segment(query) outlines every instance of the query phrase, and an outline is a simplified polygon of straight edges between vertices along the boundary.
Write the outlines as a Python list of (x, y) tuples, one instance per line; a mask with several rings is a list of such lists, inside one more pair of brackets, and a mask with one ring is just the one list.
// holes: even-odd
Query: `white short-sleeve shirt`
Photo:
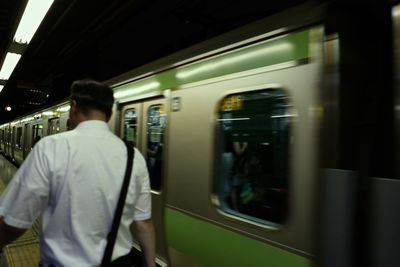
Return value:
[[(57, 267), (62, 266), (70, 267), (75, 266), (98, 266), (101, 261), (106, 244), (106, 237), (111, 227), (114, 213), (125, 172), (127, 155), (125, 144), (109, 130), (108, 126), (104, 121), (91, 120), (80, 123), (74, 130), (42, 138), (35, 146), (15, 175), (0, 198), (0, 214), (8, 225), (25, 229), (31, 226), (40, 213), (43, 213), (43, 218), (41, 241), (41, 260), (43, 267), (52, 264)], [(135, 149), (134, 163), (130, 185), (112, 258), (117, 258), (128, 253), (132, 245), (132, 239), (129, 228), (133, 220), (145, 220), (151, 218), (151, 196), (149, 178), (145, 160), (139, 151)]]

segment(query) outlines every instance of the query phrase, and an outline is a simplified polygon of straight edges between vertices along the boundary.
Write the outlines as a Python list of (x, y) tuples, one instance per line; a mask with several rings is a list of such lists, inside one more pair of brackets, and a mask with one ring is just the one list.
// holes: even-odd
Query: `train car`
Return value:
[[(353, 183), (358, 170), (355, 166), (342, 167), (348, 163), (343, 160), (353, 156), (351, 142), (356, 146), (366, 143), (355, 143), (356, 136), (347, 137), (346, 132), (350, 127), (344, 122), (352, 109), (357, 95), (348, 95), (349, 75), (339, 69), (348, 58), (347, 45), (357, 43), (341, 25), (330, 25), (330, 12), (320, 15), (321, 10), (307, 5), (273, 16), (236, 30), (121, 75), (105, 82), (113, 88), (116, 102), (109, 126), (121, 138), (133, 142), (146, 158), (151, 179), (153, 214), (157, 237), (157, 262), (159, 266), (227, 267), (244, 266), (264, 266), (301, 267), (318, 265), (329, 266), (350, 266), (354, 259), (348, 259), (353, 250), (353, 228), (356, 223), (351, 214), (358, 185)], [(19, 163), (27, 156), (37, 135), (44, 136), (67, 130), (68, 100), (53, 107), (30, 114), (0, 127), (1, 151)], [(398, 7), (393, 6), (393, 20), (398, 24)], [(336, 242), (335, 232), (342, 234), (343, 242)], [(351, 89), (357, 92), (364, 83)], [(380, 263), (383, 257), (378, 256), (374, 259)], [(352, 103), (345, 102), (350, 96)], [(358, 67), (366, 62), (360, 60)]]
[(36, 142), (42, 137), (53, 134), (65, 131), (67, 127), (66, 122), (68, 118), (68, 113), (69, 107), (68, 103), (64, 102), (63, 103), (41, 110), (18, 119), (12, 122), (4, 124), (0, 126), (0, 148), (4, 155), (8, 157), (11, 161), (17, 165), (20, 165), (27, 156)]
[(318, 84), (321, 75), (322, 45), (322, 27), (313, 27), (277, 35), (270, 33), (255, 39), (235, 44), (223, 51), (215, 51), (204, 58), (188, 62), (180, 66), (141, 79), (114, 84), (114, 88), (120, 114), (118, 121), (121, 137), (135, 142), (137, 147), (147, 156), (152, 186), (154, 218), (157, 231), (158, 254), (163, 263), (171, 262), (171, 266), (287, 266), (310, 266), (315, 252), (313, 246), (315, 180), (319, 113)]

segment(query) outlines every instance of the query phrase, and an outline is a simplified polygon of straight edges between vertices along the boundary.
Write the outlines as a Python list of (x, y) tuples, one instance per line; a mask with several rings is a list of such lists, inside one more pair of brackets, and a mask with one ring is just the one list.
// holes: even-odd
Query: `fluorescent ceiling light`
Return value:
[(54, 114), (53, 111), (45, 111), (44, 113), (43, 111), (41, 115), (44, 116), (52, 116)]
[(294, 48), (292, 43), (286, 42), (267, 46), (247, 52), (247, 50), (243, 50), (239, 53), (231, 57), (225, 56), (213, 60), (208, 63), (199, 64), (195, 64), (184, 69), (178, 69), (176, 76), (178, 80), (183, 80), (188, 78), (192, 76), (199, 75), (209, 72), (214, 72), (220, 69), (228, 67), (232, 65), (239, 64), (244, 64), (258, 58), (267, 57), (272, 55), (276, 53), (292, 53)]
[(22, 55), (18, 54), (8, 52), (5, 59), (2, 67), (0, 71), (0, 79), (7, 80), (8, 80), (17, 64), (21, 56)]
[(120, 90), (114, 93), (114, 97), (117, 98), (121, 98), (126, 97), (137, 94), (142, 93), (153, 90), (159, 87), (160, 85), (161, 84), (157, 81), (152, 81), (152, 82), (134, 87), (136, 86), (135, 84), (132, 88)]
[(26, 7), (14, 37), (14, 41), (21, 43), (29, 43), (42, 21), (54, 0), (29, 0)]
[(62, 106), (57, 108), (56, 111), (61, 112), (66, 112), (70, 110), (70, 105), (68, 104), (69, 105)]
[(2, 85), (0, 85), (0, 92), (3, 90), (4, 86)]

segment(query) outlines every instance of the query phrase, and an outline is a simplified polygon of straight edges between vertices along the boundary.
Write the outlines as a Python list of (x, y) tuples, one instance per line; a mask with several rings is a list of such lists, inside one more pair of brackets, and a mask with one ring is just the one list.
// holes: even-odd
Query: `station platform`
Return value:
[[(40, 259), (39, 252), (39, 239), (40, 225), (39, 221), (36, 221), (30, 230), (29, 229), (18, 239), (4, 248), (3, 250), (3, 254), (0, 260), (0, 267), (37, 267)], [(0, 192), (3, 192), (6, 186), (13, 176), (17, 169), (12, 163), (7, 160), (4, 156), (0, 155)]]

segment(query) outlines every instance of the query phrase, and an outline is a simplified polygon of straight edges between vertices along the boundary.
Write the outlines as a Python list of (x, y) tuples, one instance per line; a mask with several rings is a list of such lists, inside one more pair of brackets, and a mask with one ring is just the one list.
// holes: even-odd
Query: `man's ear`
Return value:
[(72, 113), (76, 113), (78, 108), (76, 100), (71, 100), (70, 103), (70, 110)]
[(77, 103), (76, 100), (71, 100), (70, 103), (71, 108), (74, 107), (76, 107)]

